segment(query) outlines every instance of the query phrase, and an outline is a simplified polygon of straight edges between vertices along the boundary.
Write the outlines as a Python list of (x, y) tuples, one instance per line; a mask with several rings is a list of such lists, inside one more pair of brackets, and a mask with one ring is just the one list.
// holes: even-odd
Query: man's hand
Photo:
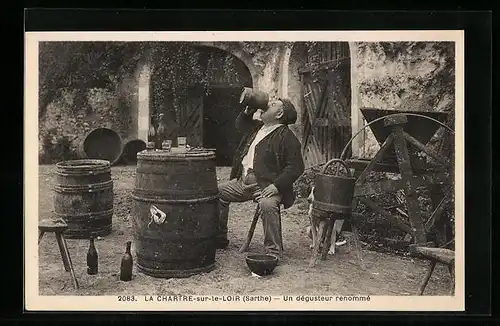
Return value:
[(249, 115), (253, 115), (257, 110), (258, 109), (251, 107), (253, 108), (251, 108), (247, 106), (246, 105), (245, 111), (244, 109), (245, 114)]
[(263, 189), (261, 193), (261, 198), (268, 198), (279, 194), (279, 192), (275, 185), (274, 184), (270, 184), (270, 185)]

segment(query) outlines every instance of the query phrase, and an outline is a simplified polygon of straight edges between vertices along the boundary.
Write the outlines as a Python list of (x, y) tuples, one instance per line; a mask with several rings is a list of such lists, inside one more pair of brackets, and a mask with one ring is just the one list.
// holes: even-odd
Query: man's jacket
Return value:
[[(304, 171), (304, 164), (301, 152), (301, 145), (299, 141), (286, 124), (277, 128), (257, 144), (255, 151), (253, 169), (260, 188), (263, 189), (273, 183), (283, 197), (282, 202), (285, 208), (292, 206), (295, 200), (295, 194), (293, 190), (293, 184)], [(236, 119), (236, 128), (244, 134), (235, 152), (230, 179), (239, 178), (242, 174), (243, 168), (241, 163), (257, 133), (263, 124), (261, 121), (253, 120), (252, 115), (247, 115), (243, 110)]]

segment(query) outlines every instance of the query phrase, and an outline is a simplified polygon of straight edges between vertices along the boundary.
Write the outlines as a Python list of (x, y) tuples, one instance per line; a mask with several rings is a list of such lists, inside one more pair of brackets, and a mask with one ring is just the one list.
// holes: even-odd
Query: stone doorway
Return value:
[(252, 87), (253, 83), (252, 77), (248, 68), (241, 60), (227, 51), (215, 47), (192, 45), (196, 52), (198, 69), (205, 71), (211, 70), (208, 76), (208, 84), (200, 85), (195, 82), (188, 87), (187, 95), (182, 98), (174, 98), (175, 95), (161, 76), (161, 67), (152, 73), (151, 80), (151, 105), (150, 116), (158, 115), (158, 113), (163, 113), (163, 122), (166, 127), (164, 139), (172, 139), (175, 146), (177, 136), (186, 136), (188, 143), (192, 146), (202, 146), (206, 148), (216, 148), (217, 166), (230, 166), (237, 146), (242, 136), (235, 130), (235, 120), (241, 109), (239, 105), (239, 97), (243, 87)]

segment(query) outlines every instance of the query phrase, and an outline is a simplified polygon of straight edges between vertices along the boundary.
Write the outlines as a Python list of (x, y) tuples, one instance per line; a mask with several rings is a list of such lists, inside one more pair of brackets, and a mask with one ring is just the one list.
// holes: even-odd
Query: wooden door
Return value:
[(178, 107), (179, 117), (179, 136), (185, 136), (187, 139), (187, 145), (194, 147), (199, 147), (203, 146), (203, 89), (198, 87), (194, 87), (189, 89), (186, 95), (181, 102), (179, 109)]
[(235, 127), (235, 121), (241, 109), (239, 105), (239, 99), (242, 87), (214, 87), (204, 99), (204, 108), (203, 112), (204, 118), (204, 143), (207, 148), (216, 148), (217, 165), (222, 166), (231, 166), (234, 154), (241, 138), (241, 134)]
[[(303, 119), (304, 123), (302, 149), (306, 167), (321, 164), (333, 158), (338, 158), (351, 136), (351, 117), (350, 112), (351, 108), (350, 89), (350, 61), (347, 43), (339, 42), (329, 43), (317, 43), (308, 53), (306, 63), (299, 71), (301, 75), (304, 113)], [(350, 148), (348, 148), (348, 155), (350, 155)]]

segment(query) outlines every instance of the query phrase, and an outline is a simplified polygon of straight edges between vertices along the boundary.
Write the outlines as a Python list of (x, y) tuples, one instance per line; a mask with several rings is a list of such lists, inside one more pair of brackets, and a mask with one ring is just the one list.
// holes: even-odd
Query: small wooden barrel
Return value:
[(64, 219), (69, 226), (64, 235), (69, 238), (80, 239), (87, 239), (91, 234), (95, 236), (104, 236), (109, 234), (112, 229), (113, 201), (113, 182), (111, 178), (111, 171), (109, 161), (101, 160), (72, 160), (56, 163), (56, 180), (54, 202), (55, 214)]
[[(354, 194), (355, 178), (351, 176), (349, 169), (343, 161), (338, 159), (333, 159), (326, 163), (322, 172), (317, 174), (316, 176), (314, 192), (314, 199), (312, 205), (312, 213), (315, 217), (324, 218), (333, 213), (338, 214), (350, 214), (353, 197)], [(329, 175), (325, 173), (328, 166), (335, 162), (339, 163), (344, 166), (347, 171), (347, 176), (333, 175)]]
[(245, 106), (251, 107), (257, 109), (263, 109), (263, 110), (267, 109), (268, 105), (269, 98), (268, 94), (262, 91), (251, 89), (253, 88), (244, 87), (240, 97), (240, 105)]
[(135, 188), (132, 197), (135, 202), (133, 221), (138, 270), (149, 276), (164, 278), (181, 278), (212, 270), (215, 264), (216, 244), (216, 237), (218, 233), (218, 188), (216, 174), (215, 152), (202, 150), (192, 151), (167, 151), (145, 150), (137, 154), (137, 167)]

